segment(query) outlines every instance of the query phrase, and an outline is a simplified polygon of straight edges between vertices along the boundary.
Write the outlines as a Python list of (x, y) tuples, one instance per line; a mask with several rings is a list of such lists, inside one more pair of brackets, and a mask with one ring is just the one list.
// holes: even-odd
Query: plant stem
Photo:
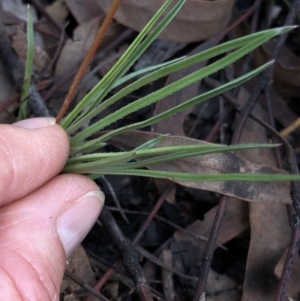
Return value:
[(110, 23), (111, 23), (116, 11), (121, 3), (121, 0), (114, 0), (101, 26), (98, 31), (93, 43), (87, 54), (78, 71), (75, 77), (67, 95), (63, 104), (56, 118), (56, 122), (59, 123), (63, 117), (69, 106), (75, 94), (79, 84), (81, 81), (86, 71), (96, 52), (100, 44), (101, 43)]

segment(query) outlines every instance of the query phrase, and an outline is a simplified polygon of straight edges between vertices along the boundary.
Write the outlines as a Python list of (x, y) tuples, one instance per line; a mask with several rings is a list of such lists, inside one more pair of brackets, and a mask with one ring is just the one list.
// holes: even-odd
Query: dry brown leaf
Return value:
[(240, 294), (236, 290), (237, 285), (235, 281), (227, 275), (223, 274), (222, 275), (217, 273), (211, 269), (210, 270), (208, 276), (206, 287), (206, 301), (215, 301), (219, 300), (226, 301), (239, 301), (240, 299)]
[[(218, 208), (216, 206), (206, 213), (203, 221), (199, 220), (188, 226), (187, 229), (195, 234), (191, 235), (184, 231), (176, 231), (172, 239), (165, 242), (160, 248), (162, 250), (170, 248), (175, 252), (172, 253), (173, 259), (173, 267), (185, 274), (184, 265), (188, 264), (189, 270), (195, 271), (195, 267), (199, 267), (199, 264), (202, 260), (202, 255), (207, 242), (200, 238), (203, 237), (208, 237), (210, 233), (214, 218)], [(217, 241), (217, 245), (223, 245), (244, 231), (249, 227), (247, 204), (236, 199), (232, 198), (227, 207), (225, 217), (223, 218), (222, 225)], [(156, 266), (148, 260), (144, 266), (144, 270), (146, 274), (147, 279), (155, 279), (154, 275), (156, 270)], [(177, 256), (177, 251), (184, 250), (185, 252), (184, 256)], [(209, 296), (210, 300), (221, 300), (214, 296)], [(234, 293), (234, 289), (228, 292), (229, 296)], [(191, 252), (188, 255), (187, 252)], [(182, 278), (181, 281), (185, 281)], [(227, 298), (226, 300), (231, 300)]]
[[(44, 49), (47, 49), (49, 56), (52, 57), (55, 55), (55, 51), (57, 50), (57, 46), (59, 45), (59, 33), (58, 31), (51, 22), (42, 22), (38, 27), (39, 31), (51, 33), (48, 35), (43, 35), (43, 41), (45, 45)], [(45, 6), (45, 10), (51, 17), (56, 24), (62, 28), (63, 28), (67, 21), (66, 19), (69, 13), (67, 8), (63, 1), (64, 0), (57, 0), (47, 6)], [(52, 37), (53, 33), (57, 38)]]
[[(68, 10), (63, 0), (56, 0), (51, 4), (45, 7), (45, 9), (47, 12), (57, 24), (61, 25), (65, 22), (68, 15)], [(75, 1), (74, 4), (76, 3)], [(49, 25), (51, 26), (50, 23)]]
[[(77, 27), (74, 32), (73, 39), (69, 39), (62, 50), (61, 54), (58, 61), (56, 65), (55, 76), (58, 76), (69, 70), (73, 69), (75, 67), (79, 66), (83, 59), (93, 42), (96, 34), (103, 20), (103, 16), (94, 18), (83, 24)], [(101, 47), (106, 45), (112, 41), (120, 32), (122, 30), (121, 26), (114, 25), (109, 27), (104, 39), (101, 44)]]
[[(63, 48), (61, 52), (58, 60), (56, 64), (54, 75), (58, 77), (67, 72), (79, 67), (86, 54), (93, 42), (96, 35), (98, 29), (102, 21), (101, 17), (95, 18), (77, 27), (74, 32), (73, 39), (68, 39)], [(60, 95), (56, 98), (52, 98), (51, 104), (55, 110), (59, 111), (59, 110), (72, 81), (72, 79), (63, 85), (58, 91)], [(80, 93), (86, 93), (85, 89), (81, 89)], [(79, 95), (81, 98), (82, 94)]]
[[(259, 300), (264, 301), (273, 300), (278, 281), (274, 275), (274, 269), (284, 250), (288, 244), (291, 234), (286, 207), (284, 204), (278, 204), (254, 203), (249, 204), (251, 239), (248, 253), (242, 300), (247, 301), (254, 301)], [(247, 120), (240, 143), (268, 143), (268, 138), (264, 129), (252, 120)], [(243, 158), (259, 164), (264, 164), (271, 167), (276, 165), (272, 150), (268, 149), (255, 149), (253, 150), (245, 150), (239, 151), (239, 155)], [(254, 109), (253, 114), (262, 120), (266, 119), (264, 110), (258, 104)], [(242, 107), (250, 95), (244, 90), (241, 90), (238, 98), (238, 102)], [(273, 192), (269, 191), (270, 195)]]
[[(291, 273), (291, 277), (288, 284), (288, 287), (287, 296), (291, 298), (288, 300), (299, 300), (300, 292), (299, 282), (300, 276), (300, 269), (298, 268), (300, 265), (300, 260), (299, 256), (295, 256), (294, 261), (294, 268), (293, 268)], [(276, 266), (275, 269), (274, 274), (275, 272), (276, 277), (280, 278), (282, 273), (283, 268), (286, 258), (287, 254), (287, 250), (286, 250), (280, 259), (280, 260)]]
[[(245, 202), (241, 202), (241, 201), (234, 198), (230, 198), (226, 209), (226, 213), (222, 221), (222, 226), (216, 242), (218, 245), (222, 245), (226, 243), (237, 236), (244, 231), (249, 228), (248, 212), (248, 208)], [(197, 235), (201, 236), (208, 237), (211, 231), (216, 213), (217, 213), (217, 207), (215, 207), (206, 213), (203, 221), (199, 220), (188, 226), (187, 229), (194, 232), (196, 236)], [(182, 235), (186, 235), (186, 233), (181, 231), (176, 231), (174, 235), (176, 237)]]
[[(21, 0), (1, 0), (0, 2), (0, 6), (3, 11), (8, 12), (9, 12), (15, 16), (19, 19), (20, 19), (26, 22), (28, 13), (27, 8), (27, 4), (23, 3), (23, 1)], [(37, 15), (33, 7), (31, 7), (31, 11), (33, 20), (35, 23), (37, 20)]]
[[(27, 55), (27, 35), (22, 28), (24, 27), (22, 26), (18, 26), (15, 35), (13, 36), (12, 43), (12, 47), (14, 48), (25, 67)], [(34, 72), (41, 73), (46, 68), (50, 61), (50, 59), (48, 55), (39, 45), (35, 44), (34, 47), (34, 51), (33, 64)]]
[[(159, 164), (159, 166), (152, 166), (151, 169), (162, 170), (173, 172), (179, 172), (199, 174), (224, 173), (275, 173), (283, 173), (283, 171), (272, 167), (268, 167), (264, 165), (255, 164), (245, 160), (233, 153), (232, 152), (223, 153), (200, 156)], [(289, 192), (289, 183), (285, 182), (226, 182), (222, 181), (216, 182), (186, 182), (176, 181), (181, 185), (194, 188), (212, 191), (244, 200), (254, 202), (259, 202), (289, 204), (291, 203)], [(147, 141), (158, 137), (158, 134), (148, 132), (132, 131), (127, 133), (123, 133), (111, 139), (110, 143), (123, 150), (131, 150)], [(185, 137), (173, 136), (169, 136), (156, 146), (189, 145), (204, 144), (205, 142)]]
[[(198, 239), (186, 233), (177, 231), (174, 237), (175, 241), (170, 244), (170, 248), (173, 252), (173, 264), (177, 269), (183, 273), (189, 271), (189, 275), (198, 275), (199, 264), (202, 260), (203, 252), (207, 243), (202, 240)], [(240, 300), (240, 294), (236, 290), (237, 285), (235, 281), (226, 275), (222, 275), (217, 273), (213, 270), (209, 268), (209, 272), (205, 290), (206, 300), (214, 301), (219, 300), (237, 301)], [(209, 220), (205, 219), (210, 223), (213, 219)], [(189, 285), (193, 285), (189, 281)], [(207, 234), (211, 231), (209, 230)]]
[[(274, 86), (280, 93), (286, 97), (298, 97), (300, 90), (300, 59), (286, 47), (283, 47), (280, 53), (279, 58), (276, 62), (273, 74)], [(255, 64), (260, 66), (262, 64), (268, 61), (273, 50), (275, 45), (275, 41), (270, 41), (255, 50), (254, 54)]]
[[(96, 281), (94, 277), (94, 274), (90, 265), (90, 263), (85, 251), (81, 245), (72, 253), (72, 254), (70, 258), (68, 259), (68, 263), (66, 269), (66, 270), (73, 274), (86, 283), (92, 286), (94, 285)], [(63, 281), (63, 282), (60, 290), (62, 294), (66, 288), (69, 287), (74, 291), (78, 290), (82, 287), (81, 286), (75, 283), (68, 277), (66, 277)], [(95, 297), (93, 297), (92, 301), (95, 301), (99, 299)]]
[[(15, 50), (23, 63), (25, 64), (27, 52), (27, 36), (25, 32), (25, 22), (27, 22), (28, 9), (27, 4), (25, 4), (20, 0), (0, 0), (0, 6), (4, 12), (6, 12), (11, 15), (17, 17), (22, 23), (18, 22), (16, 26), (5, 26), (4, 29), (7, 34), (12, 37), (12, 45)], [(39, 73), (43, 71), (49, 61), (49, 58), (47, 54), (44, 50), (44, 44), (42, 36), (39, 32), (35, 31), (34, 34), (34, 71)], [(33, 22), (36, 22), (38, 20), (36, 11), (33, 5), (30, 8)]]
[[(210, 296), (206, 296), (206, 301), (240, 301), (240, 294), (237, 290), (233, 289), (229, 290), (226, 290), (219, 293), (215, 295)], [(221, 276), (223, 276), (222, 274)]]
[[(187, 0), (182, 8), (171, 23), (166, 28), (159, 37), (161, 39), (170, 40), (180, 42), (188, 43), (207, 39), (214, 35), (226, 27), (230, 19), (233, 6), (235, 1), (231, 0), (202, 1), (200, 0)], [(123, 0), (115, 16), (116, 20), (123, 25), (140, 32), (146, 24), (164, 3), (164, 0), (153, 0), (149, 1), (131, 0)], [(102, 9), (107, 12), (113, 0), (97, 0)]]
[(69, 294), (71, 295), (68, 295), (64, 297), (64, 301), (80, 301), (80, 299), (76, 296), (73, 294)]
[[(204, 221), (197, 221), (186, 228), (195, 233), (193, 236), (183, 231), (175, 231), (174, 238), (175, 241), (170, 243), (170, 248), (173, 252), (173, 263), (175, 267), (183, 273), (189, 271), (189, 275), (198, 275), (199, 264), (202, 260), (203, 253), (207, 243), (203, 240), (196, 238), (197, 235), (203, 235), (208, 237), (211, 230), (211, 228), (217, 208), (217, 206), (205, 214)], [(237, 235), (244, 231), (248, 227), (247, 212), (245, 203), (238, 200), (233, 200), (228, 206), (220, 234), (219, 234), (217, 243), (223, 244), (227, 242)], [(207, 300), (213, 301), (222, 300), (234, 301), (240, 300), (240, 294), (236, 290), (237, 285), (235, 281), (226, 275), (220, 275), (211, 269), (210, 268), (205, 291)]]
[(200, 297), (199, 301), (205, 301), (205, 293), (203, 293)]
[(97, 17), (87, 22), (80, 26), (78, 26), (74, 32), (73, 39), (69, 39), (66, 43), (62, 50), (61, 54), (58, 61), (56, 65), (55, 76), (58, 76), (71, 69), (78, 66), (82, 61), (85, 55), (89, 49), (93, 42), (98, 29), (103, 19), (102, 17)]
[[(286, 47), (282, 47), (278, 60), (276, 60), (273, 76), (274, 83), (273, 86), (282, 96), (287, 97), (298, 97), (300, 90), (300, 59), (291, 51)], [(260, 66), (270, 60), (271, 54), (277, 41), (268, 41), (253, 51), (254, 62), (257, 67)], [(242, 23), (234, 29), (231, 34), (231, 38), (237, 38), (245, 36), (251, 32), (249, 25)]]
[(71, 0), (63, 0), (74, 17), (78, 23), (80, 25), (94, 18), (99, 16), (103, 16), (104, 14), (103, 9), (102, 11), (100, 7), (97, 2), (98, 1), (92, 0), (77, 1)]
[[(81, 25), (76, 28), (73, 35), (73, 39), (68, 39), (64, 46), (62, 50), (59, 58), (56, 64), (55, 72), (55, 76), (59, 76), (58, 77), (67, 72), (75, 69), (79, 67), (81, 63), (88, 51), (93, 42), (97, 32), (103, 20), (103, 17), (96, 17)], [(101, 44), (101, 47), (106, 45), (112, 41), (119, 33), (122, 28), (122, 26), (114, 25), (109, 27), (103, 40)], [(89, 80), (80, 91), (78, 98), (79, 99), (86, 95), (86, 90), (91, 89), (94, 83), (92, 80)], [(64, 96), (61, 96), (56, 99), (52, 99), (51, 105), (57, 110), (60, 109)], [(63, 85), (58, 92), (62, 95), (66, 95), (72, 81), (72, 79)]]
[[(162, 283), (164, 295), (166, 301), (173, 301), (175, 296), (174, 288), (173, 273), (165, 269), (162, 269)], [(160, 258), (168, 267), (172, 268), (172, 252), (168, 249), (164, 250), (162, 250), (162, 252), (160, 256)]]
[[(292, 122), (296, 121), (298, 117), (296, 113), (287, 105), (287, 103), (282, 97), (274, 88), (275, 87), (270, 87), (270, 91), (273, 104), (273, 111), (274, 117), (284, 128), (289, 126)], [(244, 88), (248, 91), (252, 91), (254, 90), (257, 83), (258, 83), (259, 77), (256, 77), (252, 79), (243, 84), (243, 87), (240, 87), (240, 89), (244, 89)], [(266, 110), (267, 110), (267, 103), (266, 99), (265, 94), (261, 94), (258, 100), (261, 106)], [(300, 134), (300, 129), (296, 129), (294, 133), (298, 135)]]

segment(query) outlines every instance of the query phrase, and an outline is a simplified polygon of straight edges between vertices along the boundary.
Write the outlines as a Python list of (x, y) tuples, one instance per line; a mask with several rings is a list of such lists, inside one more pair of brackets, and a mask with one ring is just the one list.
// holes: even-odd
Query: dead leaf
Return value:
[(199, 301), (205, 301), (205, 293), (203, 293), (200, 297)]
[[(273, 73), (273, 78), (274, 82), (273, 87), (284, 97), (298, 97), (300, 90), (300, 60), (297, 55), (296, 55), (286, 47), (283, 46), (279, 55), (279, 57), (276, 61), (275, 66)], [(271, 54), (277, 41), (268, 41), (253, 51), (253, 55), (255, 66), (260, 66), (270, 60)], [(251, 30), (249, 25), (245, 23), (241, 23), (239, 26), (235, 27), (231, 34), (231, 38), (238, 38), (250, 34)]]
[[(278, 282), (273, 271), (284, 250), (288, 244), (291, 236), (291, 230), (289, 223), (286, 207), (284, 204), (275, 204), (257, 203), (251, 202), (249, 206), (251, 236), (250, 245), (247, 258), (246, 271), (243, 289), (242, 300), (246, 301), (263, 300), (261, 301), (274, 300), (275, 292)], [(268, 142), (267, 134), (263, 128), (253, 121), (249, 119), (246, 124), (240, 143), (264, 143)], [(273, 153), (271, 149), (256, 149), (252, 150), (243, 150), (238, 152), (241, 157), (256, 163), (263, 164), (271, 167), (276, 165)], [(253, 114), (262, 120), (266, 120), (266, 114), (260, 105), (256, 105)], [(245, 90), (241, 90), (237, 100), (240, 105), (244, 105), (249, 96)], [(266, 192), (273, 193), (270, 191), (266, 190)]]
[[(235, 289), (237, 286), (236, 282), (231, 278), (228, 276), (224, 274), (222, 275), (217, 273), (211, 269), (210, 270), (208, 276), (206, 287), (206, 300), (225, 300), (223, 295), (228, 295), (229, 290), (230, 291), (235, 291), (236, 296), (232, 299), (230, 300), (240, 300), (240, 295)], [(218, 299), (216, 299), (216, 295), (218, 295)], [(222, 299), (219, 298), (221, 298), (220, 294), (222, 295)]]
[[(177, 42), (189, 43), (207, 39), (214, 35), (226, 27), (230, 19), (233, 6), (235, 1), (231, 0), (202, 1), (200, 0), (187, 0), (182, 8), (171, 23), (166, 28), (159, 37), (161, 39), (169, 40)], [(123, 0), (121, 3), (119, 8), (116, 13), (115, 18), (119, 23), (135, 30), (140, 31), (164, 3), (164, 0), (141, 1), (139, 0)], [(107, 12), (113, 0), (97, 0), (102, 9)]]
[(76, 296), (73, 294), (69, 294), (71, 295), (68, 295), (64, 297), (64, 301), (80, 301), (80, 299)]
[[(18, 26), (15, 34), (12, 39), (12, 47), (14, 48), (25, 67), (27, 55), (27, 35), (22, 28), (24, 27), (22, 26), (23, 27)], [(39, 45), (35, 44), (34, 47), (34, 55), (33, 62), (34, 72), (41, 73), (42, 73), (49, 63), (50, 59), (48, 55)]]
[[(222, 221), (222, 226), (216, 242), (218, 245), (222, 245), (226, 243), (234, 238), (244, 231), (249, 228), (248, 209), (246, 203), (241, 201), (234, 198), (230, 198), (226, 209), (226, 213)], [(195, 235), (203, 236), (208, 237), (211, 231), (217, 210), (216, 206), (206, 213), (203, 221), (198, 220), (193, 223), (187, 227), (188, 230), (193, 231)], [(181, 231), (176, 231), (173, 237), (178, 237), (187, 234)]]
[[(27, 53), (27, 36), (25, 32), (28, 10), (27, 4), (25, 4), (20, 0), (0, 0), (0, 5), (3, 11), (13, 16), (17, 17), (21, 21), (15, 26), (6, 26), (3, 28), (8, 35), (12, 37), (12, 45), (21, 60), (25, 65)], [(49, 58), (47, 54), (44, 50), (44, 44), (42, 35), (36, 31), (34, 33), (34, 72), (40, 73), (44, 70), (49, 61)], [(33, 22), (35, 23), (38, 20), (36, 11), (33, 5), (30, 8)]]
[[(175, 296), (174, 287), (173, 277), (173, 273), (165, 269), (162, 269), (162, 278), (163, 290), (166, 301), (173, 301)], [(161, 260), (168, 266), (172, 268), (172, 252), (168, 249), (164, 250), (163, 250), (160, 256)]]
[[(61, 25), (65, 22), (68, 15), (68, 10), (63, 0), (56, 0), (51, 4), (47, 6), (46, 7), (45, 9), (47, 12), (57, 24)], [(75, 0), (74, 4), (77, 3)], [(49, 25), (51, 26), (50, 23)]]
[(74, 18), (75, 18), (79, 25), (81, 25), (96, 17), (103, 16), (104, 16), (104, 11), (103, 11), (95, 0), (82, 0), (78, 1), (70, 0), (63, 0), (72, 14)]
[[(206, 301), (240, 301), (240, 294), (237, 290), (233, 289), (229, 290), (227, 290), (223, 291), (216, 295), (208, 296), (206, 296)], [(223, 276), (222, 274), (221, 276)]]
[[(285, 97), (298, 97), (300, 90), (300, 59), (292, 52), (286, 47), (282, 47), (279, 58), (276, 62), (273, 74), (274, 86), (278, 92)], [(257, 66), (269, 61), (270, 57), (275, 45), (275, 41), (270, 41), (255, 50), (254, 55), (254, 59)]]
[[(245, 160), (232, 152), (223, 153), (200, 156), (159, 164), (159, 166), (152, 166), (151, 169), (159, 170), (163, 170), (171, 172), (179, 172), (199, 174), (224, 173), (268, 173), (272, 174), (277, 173), (284, 173), (284, 171), (275, 168), (253, 163)], [(289, 183), (285, 182), (226, 182), (222, 181), (216, 182), (184, 182), (178, 181), (178, 183), (184, 186), (211, 191), (234, 197), (251, 202), (259, 202), (287, 204), (291, 203), (289, 192)], [(131, 150), (144, 143), (159, 136), (155, 133), (136, 131), (129, 131), (131, 132), (121, 134), (111, 139), (110, 143), (123, 150)], [(157, 145), (157, 147), (177, 145), (189, 145), (204, 144), (206, 142), (185, 137), (173, 136), (169, 136)]]
[[(174, 268), (184, 273), (186, 272), (184, 268), (186, 265), (190, 275), (192, 270), (194, 275), (198, 275), (198, 271), (195, 271), (195, 267), (199, 268), (199, 264), (202, 260), (202, 255), (206, 245), (206, 242), (200, 237), (208, 237), (210, 233), (217, 210), (216, 206), (205, 214), (203, 221), (198, 220), (187, 227), (188, 230), (193, 232), (193, 235), (181, 230), (174, 233), (173, 238), (166, 241), (160, 248), (159, 250), (172, 249), (173, 264)], [(236, 199), (232, 198), (226, 209), (226, 213), (223, 219), (221, 228), (217, 240), (217, 245), (223, 245), (244, 231), (249, 228), (248, 213), (248, 208), (246, 203)], [(156, 279), (154, 276), (157, 268), (149, 259), (144, 266), (145, 275), (147, 279)], [(218, 296), (209, 296), (210, 300), (223, 300), (218, 298)], [(236, 290), (228, 291), (228, 296), (234, 295)], [(190, 285), (191, 280), (187, 280), (187, 284)], [(185, 282), (185, 278), (180, 280)], [(225, 300), (237, 300), (235, 299), (227, 299)], [(193, 284), (196, 285), (196, 280)], [(221, 296), (225, 297), (227, 294)], [(181, 251), (185, 252), (180, 254)], [(187, 252), (191, 252), (188, 255)]]
[[(174, 235), (175, 241), (170, 244), (170, 248), (173, 254), (173, 264), (175, 268), (185, 274), (187, 273), (193, 276), (198, 275), (200, 267), (199, 264), (202, 260), (203, 252), (205, 248), (206, 243), (202, 240), (196, 238), (188, 234), (182, 233), (182, 235)], [(219, 300), (237, 301), (240, 300), (240, 294), (236, 290), (237, 285), (235, 281), (228, 276), (224, 274), (223, 275), (219, 274), (210, 268), (206, 285), (205, 292), (206, 296), (206, 300), (214, 301)], [(196, 281), (187, 280), (181, 279), (181, 281), (187, 285), (192, 286), (196, 286)]]
[[(290, 297), (289, 300), (299, 300), (300, 292), (299, 282), (300, 276), (300, 269), (298, 268), (300, 265), (300, 260), (299, 256), (295, 256), (294, 259), (294, 268), (293, 268), (291, 273), (291, 277), (288, 284), (287, 296)], [(287, 254), (287, 250), (286, 249), (275, 268), (274, 274), (280, 279)]]
[[(273, 105), (273, 111), (274, 117), (283, 127), (284, 128), (288, 127), (290, 124), (297, 120), (298, 117), (294, 110), (291, 109), (288, 105), (286, 101), (282, 97), (274, 88), (275, 87), (270, 87), (270, 91)], [(243, 87), (240, 87), (240, 89), (245, 89), (249, 92), (254, 90), (257, 83), (258, 83), (259, 77), (256, 77), (252, 79), (243, 84)], [(258, 100), (261, 106), (266, 110), (267, 110), (267, 103), (266, 99), (265, 94), (261, 94)], [(298, 135), (300, 134), (300, 129), (297, 129), (293, 132)]]
[(71, 69), (78, 66), (80, 64), (93, 42), (98, 29), (104, 19), (101, 17), (97, 17), (87, 22), (80, 26), (78, 26), (74, 32), (73, 39), (69, 39), (66, 43), (62, 50), (61, 54), (58, 61), (56, 65), (55, 76), (58, 76)]
[[(1, 2), (0, 4), (3, 11), (8, 12), (9, 12), (14, 15), (18, 18), (24, 21), (26, 21), (28, 12), (27, 11), (27, 4), (25, 4), (21, 1), (23, 0), (1, 0)], [(34, 23), (35, 22), (37, 21), (37, 15), (33, 7), (31, 7), (31, 11)]]
[[(79, 66), (83, 59), (93, 42), (97, 32), (103, 20), (103, 15), (92, 19), (85, 23), (77, 27), (74, 32), (73, 39), (69, 39), (62, 50), (61, 54), (58, 61), (56, 65), (55, 76), (58, 76), (68, 71), (73, 69), (75, 67)], [(122, 30), (121, 26), (110, 26), (101, 45), (101, 47), (105, 46), (113, 40), (118, 34)]]
[[(71, 256), (68, 260), (67, 268), (66, 268), (69, 272), (73, 274), (86, 283), (92, 286), (96, 283), (92, 269), (88, 258), (81, 244), (78, 248)], [(72, 281), (69, 277), (66, 277), (63, 281), (63, 282), (60, 289), (61, 293), (68, 287), (70, 287), (75, 293), (75, 291), (80, 289), (81, 287), (77, 284)], [(95, 301), (99, 299), (95, 297), (93, 297), (92, 301)]]
[[(54, 75), (59, 77), (65, 73), (79, 67), (81, 63), (93, 42), (96, 35), (97, 31), (103, 20), (102, 17), (97, 17), (77, 27), (74, 32), (73, 39), (68, 39), (64, 46), (62, 50), (59, 58), (56, 64)], [(60, 95), (56, 98), (52, 98), (51, 104), (58, 112), (72, 81), (72, 79), (63, 85), (58, 91)], [(85, 88), (87, 87), (82, 87), (85, 89), (81, 89), (80, 93), (86, 93)], [(82, 94), (79, 95), (81, 98)]]

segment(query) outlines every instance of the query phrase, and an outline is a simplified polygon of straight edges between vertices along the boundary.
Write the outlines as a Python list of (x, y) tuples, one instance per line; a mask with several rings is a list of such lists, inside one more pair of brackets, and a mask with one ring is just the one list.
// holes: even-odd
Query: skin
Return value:
[[(66, 162), (69, 151), (69, 140), (63, 129), (57, 125), (51, 125), (55, 121), (45, 118), (12, 125), (0, 125), (0, 160), (1, 164), (0, 181), (0, 300), (29, 301), (57, 301), (59, 297), (59, 290), (66, 264), (66, 257), (75, 249), (94, 223), (102, 207), (104, 199), (94, 182), (83, 176), (68, 174), (59, 175)], [(77, 238), (66, 241), (68, 232), (64, 232), (65, 221), (80, 230)], [(83, 202), (78, 205), (78, 201), (88, 193), (92, 194), (96, 191), (98, 198), (89, 197), (90, 207)], [(78, 213), (84, 209), (85, 218), (80, 217)], [(92, 214), (91, 221), (86, 217)], [(70, 207), (76, 210), (70, 212)], [(66, 211), (73, 214), (66, 215)]]

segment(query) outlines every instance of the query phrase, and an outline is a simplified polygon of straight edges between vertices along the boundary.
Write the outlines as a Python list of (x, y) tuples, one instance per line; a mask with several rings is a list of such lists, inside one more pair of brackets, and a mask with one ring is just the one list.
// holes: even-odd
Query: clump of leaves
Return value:
[[(158, 143), (167, 137), (163, 135), (151, 140), (130, 151), (109, 153), (101, 152), (101, 148), (113, 137), (121, 133), (144, 128), (184, 110), (240, 85), (268, 68), (272, 62), (267, 63), (250, 72), (212, 90), (187, 100), (182, 104), (164, 112), (140, 122), (135, 123), (110, 131), (101, 133), (106, 127), (133, 112), (150, 105), (181, 89), (186, 87), (220, 70), (233, 63), (267, 41), (294, 28), (290, 27), (277, 28), (263, 31), (221, 44), (203, 52), (128, 74), (126, 74), (147, 48), (158, 36), (171, 21), (186, 1), (180, 0), (171, 8), (163, 18), (163, 15), (173, 0), (167, 0), (139, 34), (119, 60), (102, 79), (76, 106), (60, 123), (69, 135), (71, 147), (70, 157), (63, 171), (87, 175), (94, 179), (106, 174), (121, 175), (132, 175), (162, 178), (183, 181), (219, 181), (223, 180), (254, 181), (276, 181), (300, 179), (299, 175), (277, 174), (201, 174), (179, 173), (145, 169), (150, 166), (174, 160), (200, 155), (262, 147), (273, 147), (278, 145), (266, 144), (245, 144), (226, 146), (208, 143), (199, 145), (181, 145), (165, 147), (157, 147)], [(224, 56), (207, 66), (187, 76), (129, 104), (87, 127), (85, 125), (101, 112), (130, 93), (158, 79), (202, 61), (220, 56)], [(125, 86), (115, 93), (111, 93), (120, 85)]]

